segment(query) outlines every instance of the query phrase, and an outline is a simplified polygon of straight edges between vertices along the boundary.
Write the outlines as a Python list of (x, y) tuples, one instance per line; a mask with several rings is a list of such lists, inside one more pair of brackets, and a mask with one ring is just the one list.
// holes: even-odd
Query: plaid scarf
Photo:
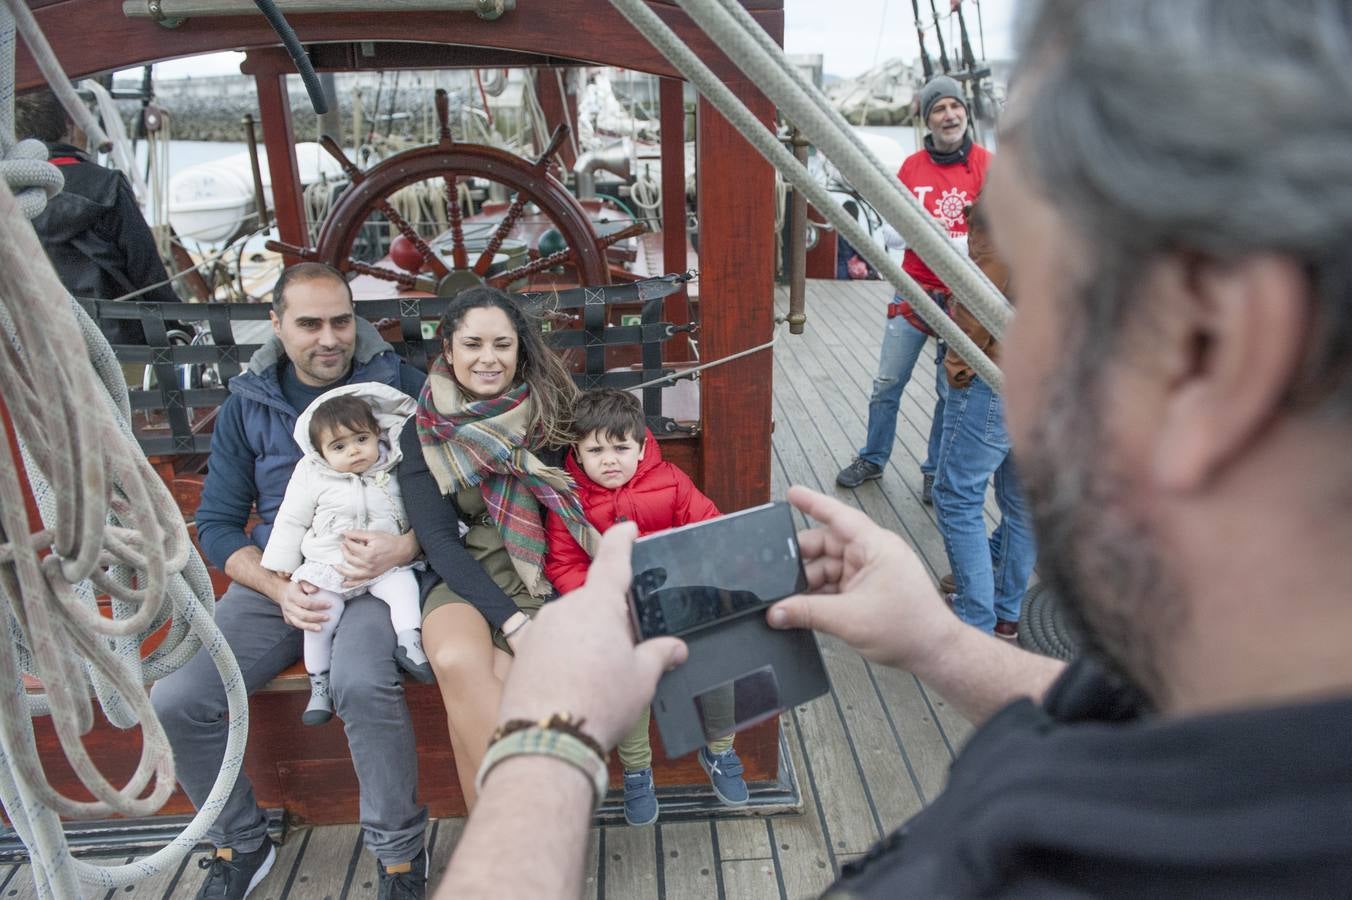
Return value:
[(496, 398), (469, 401), (460, 389), (445, 358), (439, 355), (431, 365), (425, 386), (419, 395), (416, 423), (424, 458), (443, 495), (452, 495), (465, 487), (480, 486), (489, 514), (498, 528), (514, 567), (533, 596), (546, 596), (552, 589), (542, 570), (546, 546), (541, 504), (561, 517), (575, 539), (590, 555), (594, 555), (600, 535), (586, 519), (571, 480), (565, 471), (543, 464), (529, 449), (539, 440), (539, 434), (526, 434), (533, 412), (528, 384), (521, 384)]

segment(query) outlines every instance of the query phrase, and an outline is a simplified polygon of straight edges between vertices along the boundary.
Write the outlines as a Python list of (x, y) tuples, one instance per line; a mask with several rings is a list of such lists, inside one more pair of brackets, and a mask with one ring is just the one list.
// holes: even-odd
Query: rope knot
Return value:
[(23, 214), (30, 220), (38, 216), (45, 208), (49, 199), (61, 191), (64, 186), (64, 176), (59, 169), (48, 161), (48, 149), (40, 140), (26, 139), (17, 143), (6, 158), (0, 160), (0, 173), (14, 194)]

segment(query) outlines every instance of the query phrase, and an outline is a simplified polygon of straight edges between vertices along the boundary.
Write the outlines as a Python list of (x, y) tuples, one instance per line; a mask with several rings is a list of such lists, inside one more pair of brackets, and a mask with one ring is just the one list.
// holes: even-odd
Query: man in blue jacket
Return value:
[[(302, 656), (302, 630), (316, 630), (327, 617), (327, 604), (311, 596), (313, 589), (260, 567), (261, 557), (300, 450), (292, 435), (297, 417), (317, 396), (342, 383), (372, 381), (388, 384), (416, 397), (425, 377), (400, 359), (369, 323), (355, 315), (350, 289), (340, 273), (320, 263), (304, 263), (285, 270), (275, 289), (271, 318), (275, 337), (253, 354), (248, 370), (230, 381), (230, 395), (219, 409), (196, 524), (204, 557), (233, 580), (217, 607), (216, 621), (238, 659), (248, 692), (253, 693)], [(366, 846), (377, 857), (381, 898), (425, 895), (425, 808), (417, 803), (415, 739), (394, 656), (395, 637), (385, 605), (368, 594), (349, 601), (335, 637), (332, 687), (337, 714), (343, 719), (360, 787), (361, 819)], [(179, 783), (196, 806), (203, 804), (222, 765), (227, 731), (225, 693), (212, 660), (204, 652), (154, 687), (151, 698), (174, 747)], [(218, 847), (198, 898), (244, 898), (262, 881), (276, 856), (248, 778), (242, 772), (207, 838)], [(420, 552), (415, 536), (349, 531), (343, 544), (350, 576), (357, 581), (410, 561)], [(245, 528), (255, 508), (260, 522), (249, 532)]]

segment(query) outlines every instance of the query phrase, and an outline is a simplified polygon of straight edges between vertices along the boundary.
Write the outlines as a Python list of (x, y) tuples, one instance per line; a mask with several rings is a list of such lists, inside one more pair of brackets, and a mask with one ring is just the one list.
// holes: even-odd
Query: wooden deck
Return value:
[[(822, 648), (833, 685), (831, 693), (781, 718), (805, 805), (801, 814), (673, 822), (643, 829), (612, 825), (593, 829), (584, 895), (598, 900), (642, 898), (797, 898), (814, 896), (833, 880), (839, 868), (923, 807), (944, 785), (950, 760), (971, 726), (913, 676), (869, 664), (838, 641), (823, 638)], [(922, 358), (903, 397), (896, 449), (883, 477), (854, 491), (834, 488), (834, 477), (864, 440), (869, 389), (876, 364), (889, 286), (881, 282), (809, 281), (806, 334), (782, 336), (774, 357), (773, 493), (780, 498), (792, 482), (835, 493), (907, 539), (936, 578), (949, 570), (932, 509), (921, 504), (919, 463), (923, 459), (934, 397), (933, 357)], [(292, 829), (272, 873), (253, 896), (261, 900), (375, 897), (375, 870), (372, 858), (364, 852), (357, 825)], [(174, 871), (132, 888), (108, 892), (105, 898), (191, 898), (201, 878), (197, 852)], [(432, 824), (428, 835), (433, 878), (444, 869), (464, 824), (460, 819), (442, 819)], [(27, 866), (0, 867), (0, 900), (36, 896)]]

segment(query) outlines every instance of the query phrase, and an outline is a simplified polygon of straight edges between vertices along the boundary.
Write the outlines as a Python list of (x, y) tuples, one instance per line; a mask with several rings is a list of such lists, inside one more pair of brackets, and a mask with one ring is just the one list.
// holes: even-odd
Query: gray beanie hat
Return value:
[(933, 107), (939, 100), (946, 98), (954, 98), (966, 108), (966, 101), (960, 84), (954, 79), (946, 75), (939, 75), (934, 77), (923, 86), (920, 95), (921, 122), (926, 122)]

